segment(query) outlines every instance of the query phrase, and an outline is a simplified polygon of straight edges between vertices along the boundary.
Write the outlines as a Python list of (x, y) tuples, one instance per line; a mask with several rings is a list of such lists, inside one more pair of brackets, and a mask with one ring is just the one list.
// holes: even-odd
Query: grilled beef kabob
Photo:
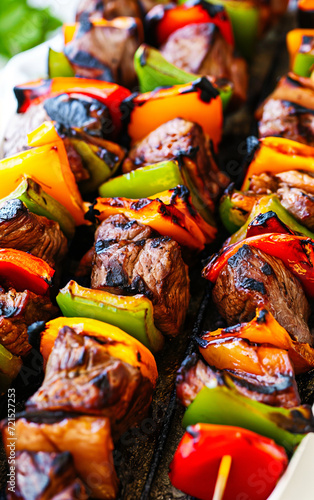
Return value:
[[(132, 293), (150, 312), (149, 299), (153, 302), (154, 318), (162, 332), (172, 336), (180, 331), (189, 297), (187, 269), (182, 259), (180, 245), (189, 252), (201, 249), (216, 236), (212, 218), (213, 201), (227, 182), (214, 163), (204, 132), (209, 133), (216, 151), (221, 136), (222, 106), (217, 87), (206, 78), (196, 79), (194, 83), (128, 99), (127, 91), (119, 86), (89, 80), (56, 78), (49, 81), (41, 81), (17, 88), (21, 111), (33, 110), (45, 100), (45, 113), (58, 122), (57, 126), (45, 123), (29, 137), (29, 145), (33, 148), (12, 159), (4, 160), (3, 168), (14, 166), (13, 175), (4, 195), (11, 195), (11, 185), (20, 172), (15, 166), (22, 160), (28, 175), (48, 186), (53, 197), (65, 206), (77, 225), (82, 223), (85, 210), (75, 179), (82, 182), (80, 189), (84, 192), (85, 174), (93, 181), (85, 191), (93, 191), (112, 174), (123, 158), (123, 151), (105, 143), (104, 138), (116, 139), (121, 125), (121, 112), (117, 105), (123, 101), (124, 109), (129, 111), (128, 133), (134, 145), (124, 165), (124, 172), (134, 171), (139, 179), (149, 171), (151, 162), (166, 160), (178, 172), (185, 185), (162, 193), (152, 192), (138, 196), (138, 200), (99, 198), (88, 210), (89, 217), (103, 221), (96, 232), (91, 287), (79, 295), (85, 299), (91, 296), (100, 302), (107, 298), (108, 308), (114, 304), (117, 310), (127, 312), (131, 302), (119, 295), (114, 303), (113, 293)], [(72, 320), (65, 318), (47, 327), (42, 337), (42, 350), (45, 361), (51, 351), (42, 388), (28, 403), (28, 411), (17, 420), (18, 441), (21, 452), (18, 463), (21, 491), (34, 483), (22, 483), (24, 466), (32, 463), (36, 472), (45, 463), (46, 471), (54, 461), (67, 460), (63, 452), (71, 451), (76, 470), (97, 498), (114, 498), (118, 486), (112, 464), (109, 416), (116, 439), (125, 428), (138, 422), (148, 408), (157, 377), (154, 362), (148, 351), (118, 332), (116, 339), (112, 328), (103, 336), (104, 324), (96, 324), (84, 318)], [(81, 76), (109, 76), (107, 61), (95, 69), (85, 65), (86, 59), (81, 59), (83, 43), (93, 53), (92, 41), (117, 29), (120, 33), (123, 47), (130, 27), (137, 26), (136, 43), (140, 40), (140, 22), (133, 20), (109, 22), (88, 20), (84, 15), (79, 26), (66, 28), (66, 51), (75, 72)], [(41, 159), (48, 163), (54, 162), (55, 174), (61, 182), (62, 189), (54, 182), (47, 183), (45, 176), (38, 168)], [(77, 480), (68, 460), (67, 465), (74, 487), (69, 487), (71, 496), (87, 495), (84, 485)], [(129, 341), (135, 364), (125, 363), (121, 346)], [(98, 173), (105, 165), (95, 165), (95, 157), (111, 157), (111, 162), (102, 177)], [(165, 278), (171, 280), (173, 292), (164, 300), (162, 282)], [(56, 486), (50, 482), (55, 499), (63, 493), (63, 485)], [(63, 121), (63, 108), (66, 116), (78, 107), (80, 111), (77, 117)], [(107, 382), (111, 375), (120, 380), (108, 393)], [(160, 348), (161, 342), (150, 339), (146, 338), (149, 348)], [(95, 454), (93, 443), (101, 444), (105, 455)], [(91, 471), (103, 466), (97, 479), (90, 479)], [(116, 398), (119, 393), (128, 395), (116, 408)], [(128, 266), (128, 258), (136, 253), (137, 259), (135, 265)], [(30, 446), (25, 442), (32, 430), (36, 433)], [(127, 70), (123, 77), (129, 86), (133, 80)], [(79, 442), (73, 443), (73, 435), (77, 436), (77, 428), (82, 433)], [(83, 397), (71, 399), (79, 388), (83, 391)], [(66, 289), (82, 291), (73, 282)], [(52, 71), (54, 55), (50, 53), (49, 66)], [(203, 208), (201, 217), (192, 205)], [(130, 382), (140, 367), (141, 376)], [(160, 185), (160, 173), (152, 186)], [(79, 167), (82, 163), (87, 164), (87, 173)], [(110, 75), (115, 79), (115, 68), (110, 68)], [(100, 189), (101, 195), (108, 187), (105, 183)], [(122, 419), (117, 426), (116, 410)], [(215, 118), (208, 122), (208, 111)], [(85, 388), (93, 389), (93, 393), (84, 393)], [(88, 376), (96, 377), (92, 386)], [(173, 189), (177, 183), (162, 187)], [(143, 374), (145, 363), (150, 369)], [(93, 441), (92, 434), (96, 427), (97, 431)], [(4, 428), (4, 440), (9, 439)], [(191, 189), (191, 200), (186, 185)], [(176, 314), (182, 305), (182, 314)], [(68, 356), (70, 348), (74, 358)], [(82, 366), (82, 355), (86, 364)], [(52, 99), (47, 105), (47, 97)]]
[[(282, 445), (290, 454), (309, 431), (313, 432), (313, 415), (310, 407), (300, 406), (300, 400), (294, 376), (313, 369), (313, 337), (308, 325), (310, 302), (313, 296), (313, 237), (311, 222), (311, 186), (313, 155), (311, 121), (311, 111), (300, 106), (312, 92), (310, 81), (292, 74), (283, 79), (263, 108), (264, 112), (260, 128), (261, 134), (269, 136), (273, 130), (284, 138), (271, 137), (253, 142), (254, 148), (250, 152), (248, 170), (242, 189), (249, 191), (228, 190), (221, 202), (221, 215), (226, 227), (234, 233), (226, 242), (220, 253), (214, 256), (204, 270), (202, 275), (213, 282), (213, 299), (220, 314), (230, 326), (213, 332), (204, 332), (197, 340), (203, 360), (195, 353), (185, 361), (178, 375), (177, 385), (178, 397), (187, 410), (183, 422), (184, 426), (205, 422), (217, 425), (207, 426), (201, 423), (190, 428), (180, 444), (171, 467), (170, 477), (174, 485), (186, 492), (203, 499), (211, 498), (216, 486), (224, 498), (233, 498), (237, 491), (263, 499), (268, 497), (285, 468), (277, 445)], [(278, 444), (268, 443), (273, 454), (277, 455), (279, 475), (269, 480), (269, 490), (260, 491), (243, 476), (238, 468), (241, 462), (235, 448), (224, 438), (229, 428), (218, 428), (222, 425), (237, 425), (271, 438)], [(202, 479), (202, 471), (210, 466), (214, 469), (210, 492)], [(225, 493), (216, 484), (217, 474), (225, 477), (229, 475)], [(256, 453), (251, 449), (247, 454), (255, 461)], [(297, 413), (302, 416), (303, 424), (293, 418)], [(239, 433), (236, 447), (241, 448)], [(296, 114), (290, 112), (293, 107)]]

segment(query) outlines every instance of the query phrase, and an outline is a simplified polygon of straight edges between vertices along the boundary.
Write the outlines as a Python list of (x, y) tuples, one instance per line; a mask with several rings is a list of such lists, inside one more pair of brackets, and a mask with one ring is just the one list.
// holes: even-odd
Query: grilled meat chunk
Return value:
[(60, 228), (59, 223), (38, 215), (31, 213), (20, 199), (13, 199), (5, 202), (0, 205), (0, 248), (13, 248), (27, 252), (46, 261), (50, 266), (55, 267), (65, 256), (67, 252), (67, 240)]
[(202, 129), (198, 124), (178, 118), (176, 118), (165, 123), (149, 134), (132, 148), (123, 164), (123, 171), (128, 172), (142, 166), (159, 162), (165, 160), (183, 157), (190, 176), (199, 193), (203, 193), (205, 198), (210, 200), (214, 209), (213, 200), (217, 199), (222, 189), (226, 187), (228, 183), (226, 175), (221, 172), (217, 166), (211, 154), (208, 140), (205, 136)]
[(16, 478), (16, 487), (14, 492), (7, 490), (7, 500), (13, 500), (17, 499), (24, 500), (85, 500), (89, 498), (87, 494), (86, 489), (82, 482), (77, 476), (70, 453), (68, 452), (59, 453), (51, 452), (43, 452), (21, 451), (16, 454), (15, 470)]
[(30, 106), (25, 113), (15, 113), (10, 120), (4, 134), (3, 151), (3, 156), (6, 157), (16, 154), (28, 149), (27, 140), (27, 134), (34, 130), (47, 120), (49, 120), (49, 116), (44, 108), (44, 102), (39, 104)]
[(314, 110), (308, 109), (287, 101), (271, 99), (264, 105), (262, 118), (259, 122), (259, 137), (275, 136), (279, 136), (312, 146), (314, 146)]
[(190, 24), (177, 30), (169, 36), (165, 44), (161, 47), (161, 51), (164, 57), (170, 62), (180, 68), (188, 72), (200, 75), (207, 75), (230, 80), (234, 85), (234, 96), (238, 103), (244, 102), (246, 98), (248, 83), (248, 78), (247, 65), (243, 58), (233, 56), (233, 48), (229, 45), (221, 34), (219, 29), (213, 23), (202, 23), (200, 24)]
[(107, 345), (110, 339), (92, 337), (79, 334), (69, 327), (64, 327), (59, 333), (47, 364), (44, 382), (40, 388), (30, 399), (26, 405), (28, 409), (73, 411), (81, 413), (107, 417), (110, 419), (112, 431), (115, 437), (119, 436), (129, 428), (139, 423), (147, 413), (152, 397), (153, 388), (151, 382), (141, 374), (137, 368), (113, 356), (108, 352)]
[(301, 189), (295, 188), (291, 188), (285, 185), (279, 189), (278, 189), (277, 193), (280, 199), (281, 203), (289, 212), (292, 215), (302, 224), (311, 230), (314, 230), (314, 196), (309, 194)]
[(282, 373), (278, 373), (263, 377), (242, 372), (238, 370), (215, 370), (202, 361), (195, 352), (184, 360), (178, 372), (176, 383), (177, 396), (182, 405), (187, 407), (193, 402), (197, 395), (205, 386), (212, 387), (226, 384), (227, 388), (231, 381), (231, 386), (241, 394), (250, 398), (272, 406), (278, 406), (287, 408), (294, 407), (300, 404), (300, 400), (291, 364), (289, 368), (285, 373), (281, 364)]
[(87, 15), (93, 19), (98, 18), (103, 18), (111, 20), (117, 17), (123, 16), (134, 17), (141, 17), (141, 10), (137, 0), (81, 0), (78, 7), (76, 16), (76, 20), (79, 21), (82, 17)]
[(133, 63), (134, 55), (137, 49), (143, 41), (143, 30), (141, 20), (131, 17), (121, 17), (108, 22), (103, 25), (86, 21), (80, 24), (78, 29), (72, 41), (65, 45), (64, 52), (72, 65), (77, 76), (92, 78), (113, 82), (132, 88), (136, 82), (136, 74)]
[(213, 298), (221, 315), (226, 319), (230, 326), (240, 322), (249, 321), (255, 316), (256, 308), (260, 306), (267, 308), (281, 325), (286, 329), (293, 339), (313, 345), (313, 339), (307, 324), (310, 312), (310, 308), (300, 283), (284, 265), (280, 260), (248, 245), (243, 245), (234, 256), (230, 257), (227, 263), (220, 273), (213, 290)]
[(95, 251), (91, 281), (92, 288), (107, 290), (112, 293), (133, 295), (139, 293), (146, 295), (152, 302), (154, 306), (154, 318), (156, 326), (166, 335), (173, 336), (178, 334), (184, 322), (189, 302), (189, 284), (188, 269), (183, 261), (179, 244), (167, 237), (156, 236), (152, 229), (122, 215), (116, 215), (108, 218), (101, 224), (96, 233), (95, 244)]
[(28, 341), (27, 327), (37, 321), (48, 321), (57, 315), (58, 310), (51, 302), (47, 296), (41, 296), (27, 290), (23, 292), (16, 292), (12, 287), (6, 292), (0, 288), (0, 343), (4, 345), (12, 354), (24, 356), (30, 351), (31, 347)]
[[(16, 451), (47, 452), (68, 452), (72, 455), (75, 469), (79, 476), (90, 491), (92, 499), (114, 500), (117, 494), (118, 482), (114, 467), (112, 454), (113, 446), (110, 430), (110, 423), (108, 419), (103, 417), (81, 416), (73, 414), (58, 412), (25, 412), (16, 416), (15, 425)], [(5, 450), (9, 451), (10, 437), (6, 420), (1, 422), (2, 436)], [(69, 500), (69, 496), (60, 496), (53, 500)]]

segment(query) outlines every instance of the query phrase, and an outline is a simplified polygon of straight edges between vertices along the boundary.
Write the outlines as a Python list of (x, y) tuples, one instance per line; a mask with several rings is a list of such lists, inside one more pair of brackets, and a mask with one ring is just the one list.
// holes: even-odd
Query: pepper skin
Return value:
[(182, 178), (179, 163), (175, 160), (169, 160), (146, 166), (137, 169), (109, 180), (99, 187), (99, 193), (101, 197), (123, 197), (135, 199), (143, 198), (151, 196), (159, 192), (172, 188), (182, 183)]
[(110, 112), (114, 128), (114, 133), (117, 134), (121, 129), (122, 125), (121, 121), (122, 117), (120, 109), (120, 103), (131, 95), (129, 90), (116, 84), (92, 79), (69, 77), (57, 77), (52, 79), (41, 79), (16, 86), (14, 90), (18, 105), (17, 111), (21, 113), (25, 112), (31, 104), (38, 104), (47, 98), (63, 94), (80, 94), (88, 96), (97, 100), (106, 105)]
[(48, 57), (48, 74), (49, 78), (60, 77), (74, 77), (75, 75), (74, 71), (71, 65), (65, 55), (61, 52), (54, 51), (53, 49), (49, 48)]
[[(132, 200), (125, 198), (98, 198), (90, 208), (93, 218), (97, 218), (100, 222), (112, 215), (119, 214), (123, 214), (130, 219), (134, 219), (145, 225), (149, 225), (153, 229), (163, 236), (169, 236), (183, 246), (195, 251), (201, 251), (204, 247), (205, 243), (205, 239), (204, 235), (198, 226), (191, 218), (187, 217), (174, 206), (168, 205), (157, 199), (147, 199)], [(85, 217), (89, 217), (89, 212)]]
[(76, 225), (84, 224), (83, 202), (73, 175), (69, 165), (66, 151), (62, 141), (60, 140), (52, 144), (31, 149), (0, 161), (0, 178), (2, 181), (0, 184), (0, 199), (4, 198), (11, 194), (16, 188), (17, 184), (25, 175), (33, 179), (53, 198), (66, 208), (75, 221)]
[(133, 144), (140, 140), (164, 123), (180, 116), (182, 118), (186, 120), (198, 123), (209, 136), (212, 139), (215, 150), (218, 151), (218, 145), (221, 139), (223, 122), (222, 101), (218, 91), (205, 76), (194, 82), (182, 85), (176, 85), (172, 87), (164, 89), (158, 89), (152, 92), (137, 95), (125, 100), (121, 106), (124, 115), (128, 121), (127, 126), (127, 132)]
[(222, 251), (214, 256), (203, 271), (203, 276), (211, 282), (215, 282), (220, 272), (226, 264), (229, 258), (233, 255), (244, 245), (251, 246), (277, 258), (282, 260), (283, 264), (299, 279), (305, 291), (309, 297), (314, 297), (314, 240), (297, 235), (273, 234), (269, 233), (251, 237), (222, 249)]
[(66, 317), (60, 317), (46, 323), (46, 327), (41, 336), (41, 341), (40, 350), (45, 362), (46, 363), (60, 329), (67, 326), (75, 330), (76, 334), (81, 334), (93, 337), (108, 338), (108, 354), (121, 360), (139, 369), (144, 377), (148, 378), (155, 388), (158, 375), (156, 363), (154, 357), (150, 351), (140, 342), (115, 326), (94, 319), (78, 317), (64, 318)]
[[(293, 29), (287, 33), (286, 40), (287, 47), (289, 55), (289, 64), (290, 70), (293, 70), (296, 58), (300, 48), (302, 44), (303, 37), (313, 37), (314, 33), (314, 29)], [(305, 74), (300, 76), (306, 76)]]
[(266, 500), (269, 496), (288, 464), (288, 458), (284, 449), (278, 446), (271, 440), (255, 433), (241, 428), (217, 425), (198, 424), (188, 428), (181, 441), (170, 465), (169, 477), (174, 486), (188, 494), (201, 500), (212, 500), (218, 475), (219, 467), (223, 456), (230, 456), (232, 460), (223, 498), (225, 500), (243, 499)]
[(249, 165), (242, 187), (243, 192), (247, 190), (249, 186), (250, 179), (254, 174), (258, 175), (268, 170), (272, 175), (291, 170), (301, 170), (307, 172), (314, 172), (314, 148), (288, 139), (277, 137), (267, 137), (259, 140), (259, 144), (256, 150), (253, 158)]
[(158, 45), (162, 45), (169, 37), (175, 31), (189, 24), (210, 23), (214, 24), (218, 27), (225, 39), (230, 45), (234, 45), (234, 40), (232, 27), (225, 9), (222, 5), (216, 6), (203, 0), (188, 2), (179, 5), (157, 5), (150, 10), (145, 19), (147, 31), (154, 39)]
[(248, 237), (264, 233), (280, 233), (284, 234), (299, 233), (314, 240), (314, 234), (304, 226), (298, 223), (281, 204), (276, 195), (268, 195), (257, 198), (248, 217), (242, 227), (229, 238), (226, 243), (231, 244), (236, 243)]
[[(277, 407), (272, 407), (263, 403), (253, 400), (239, 393), (233, 386), (231, 378), (228, 386), (218, 386), (211, 388), (204, 386), (186, 410), (182, 423), (183, 427), (200, 423), (208, 423), (229, 426), (229, 425), (242, 427), (272, 439), (278, 444), (286, 449), (289, 454), (293, 452), (295, 447), (301, 442), (306, 433), (314, 431), (314, 419), (310, 406), (300, 406), (288, 409)], [(227, 381), (228, 377), (226, 374), (225, 378)]]
[(296, 374), (304, 373), (314, 368), (314, 349), (307, 344), (292, 340), (287, 331), (279, 324), (271, 313), (265, 309), (257, 309), (255, 318), (247, 323), (242, 323), (226, 329), (221, 329), (211, 332), (206, 332), (201, 335), (200, 346), (200, 351), (204, 357), (206, 356), (207, 341), (226, 337), (231, 338), (239, 338), (246, 339), (253, 343), (270, 345), (287, 351), (292, 362)]
[(154, 325), (153, 312), (153, 306), (150, 300), (142, 295), (136, 295), (131, 297), (114, 295), (105, 291), (99, 290), (95, 290), (81, 287), (74, 281), (70, 281), (64, 288), (59, 291), (56, 300), (62, 312), (65, 317), (81, 317), (96, 319), (120, 328), (127, 333), (138, 340), (149, 349), (154, 352), (159, 350), (163, 347), (164, 341), (164, 337)]
[(0, 283), (4, 281), (18, 291), (28, 290), (39, 295), (45, 295), (49, 287), (52, 283), (52, 278), (55, 272), (45, 261), (21, 250), (11, 249), (0, 249)]
[[(152, 91), (159, 87), (166, 87), (185, 84), (198, 80), (201, 76), (184, 71), (166, 60), (160, 52), (154, 48), (146, 44), (142, 44), (135, 53), (134, 64), (140, 86), (140, 91), (143, 93)], [(222, 102), (223, 110), (226, 110), (233, 94), (233, 84), (225, 81), (224, 79), (220, 80), (218, 78), (207, 76), (209, 80), (217, 89), (220, 95)]]

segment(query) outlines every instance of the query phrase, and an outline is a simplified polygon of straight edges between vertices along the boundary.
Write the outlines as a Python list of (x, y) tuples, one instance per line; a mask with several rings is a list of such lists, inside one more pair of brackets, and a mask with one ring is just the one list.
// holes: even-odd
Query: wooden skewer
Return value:
[(222, 500), (225, 490), (230, 471), (232, 461), (232, 457), (230, 455), (226, 455), (222, 457), (221, 462), (219, 468), (214, 494), (212, 500)]

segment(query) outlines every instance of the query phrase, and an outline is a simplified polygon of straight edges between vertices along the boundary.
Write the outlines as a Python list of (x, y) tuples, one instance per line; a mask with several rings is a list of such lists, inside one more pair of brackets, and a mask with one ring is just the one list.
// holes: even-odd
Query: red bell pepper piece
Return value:
[(182, 439), (171, 463), (169, 476), (173, 485), (180, 490), (201, 500), (212, 500), (222, 458), (226, 456), (231, 456), (231, 465), (223, 496), (223, 500), (247, 499), (266, 500), (276, 485), (280, 477), (287, 467), (288, 459), (285, 451), (272, 440), (245, 429), (221, 425), (197, 424), (188, 428)]
[(276, 213), (272, 211), (269, 211), (265, 213), (261, 213), (256, 217), (252, 221), (248, 226), (246, 234), (246, 238), (250, 237), (269, 233), (296, 234), (288, 228), (288, 226), (281, 221)]
[(213, 257), (203, 271), (203, 277), (212, 282), (216, 281), (220, 272), (227, 263), (228, 259), (232, 256), (244, 245), (248, 245), (257, 248), (266, 253), (282, 260), (283, 264), (299, 279), (305, 291), (310, 297), (314, 297), (314, 240), (301, 236), (286, 234), (272, 234), (268, 233), (247, 238), (246, 239), (225, 248)]
[(82, 94), (98, 100), (107, 106), (110, 112), (114, 126), (118, 132), (121, 128), (121, 121), (122, 117), (120, 109), (120, 103), (131, 95), (129, 90), (116, 84), (97, 80), (72, 77), (58, 77), (51, 79), (41, 79), (14, 87), (14, 92), (19, 105), (17, 110), (20, 114), (24, 112), (33, 104), (38, 104), (47, 98), (62, 94)]
[(0, 281), (1, 285), (5, 281), (6, 284), (13, 287), (18, 291), (28, 290), (39, 295), (44, 295), (47, 291), (52, 282), (52, 278), (55, 271), (43, 260), (25, 252), (14, 249), (0, 249)]
[(230, 20), (225, 9), (222, 5), (215, 5), (210, 3), (205, 0), (193, 0), (180, 5), (158, 5), (151, 9), (145, 19), (148, 28), (148, 32), (153, 32), (158, 45), (163, 44), (173, 32), (189, 24), (212, 23), (216, 25), (220, 30), (225, 39), (229, 44), (234, 45), (234, 39), (232, 27)]

